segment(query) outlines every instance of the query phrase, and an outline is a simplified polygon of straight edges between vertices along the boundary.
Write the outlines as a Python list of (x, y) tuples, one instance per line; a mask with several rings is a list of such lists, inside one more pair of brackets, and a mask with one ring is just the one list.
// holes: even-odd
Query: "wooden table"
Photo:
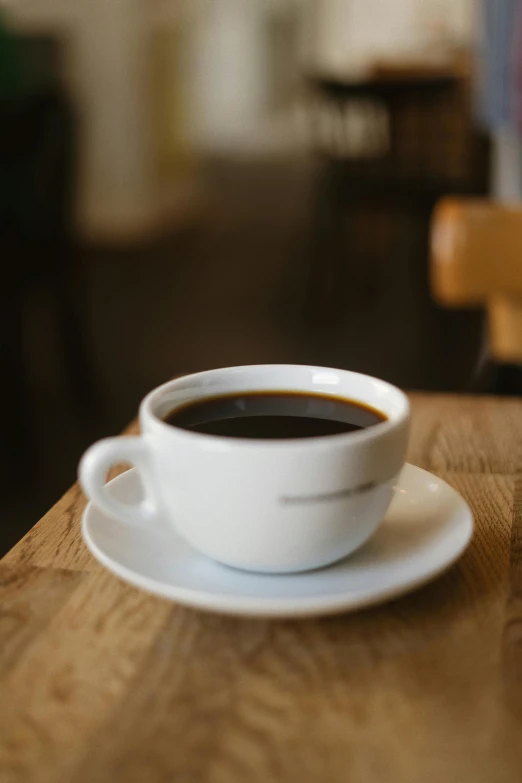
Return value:
[(75, 485), (0, 564), (0, 776), (1, 783), (150, 783), (253, 783), (325, 781), (359, 783), (464, 783), (522, 781), (522, 400), (415, 396), (410, 460), (446, 479), (468, 499), (476, 516), (476, 533), (468, 552), (445, 576), (408, 597), (361, 613), (317, 620), (275, 622), (224, 618), (181, 608), (129, 587), (101, 568), (89, 555), (80, 538), (80, 516), (85, 501)]

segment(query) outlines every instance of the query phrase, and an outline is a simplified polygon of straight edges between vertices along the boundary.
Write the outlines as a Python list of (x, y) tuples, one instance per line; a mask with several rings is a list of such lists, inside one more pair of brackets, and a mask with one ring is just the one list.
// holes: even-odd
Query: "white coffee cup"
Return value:
[[(392, 497), (394, 483), (404, 463), (409, 426), (409, 404), (405, 395), (389, 383), (354, 372), (310, 366), (262, 365), (219, 369), (181, 377), (156, 388), (143, 401), (140, 408), (141, 436), (108, 438), (93, 445), (82, 458), (79, 472), (81, 484), (91, 501), (109, 515), (134, 525), (164, 525), (165, 520), (197, 550), (222, 563), (239, 568), (263, 572), (293, 572), (321, 567), (347, 555), (362, 545), (378, 528)], [(292, 440), (254, 440), (215, 436), (185, 430), (164, 422), (161, 418), (177, 407), (199, 399), (233, 393), (264, 390), (279, 390), (328, 394), (369, 405), (386, 415), (384, 422), (350, 433)], [(110, 493), (105, 484), (106, 471), (117, 462), (129, 462), (138, 469), (145, 488), (145, 500), (134, 506), (123, 504)]]

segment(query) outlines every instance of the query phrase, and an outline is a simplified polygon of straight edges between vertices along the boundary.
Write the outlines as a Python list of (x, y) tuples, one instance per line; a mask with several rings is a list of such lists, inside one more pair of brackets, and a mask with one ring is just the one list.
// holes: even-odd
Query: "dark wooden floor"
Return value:
[(76, 465), (83, 449), (95, 438), (116, 433), (134, 416), (140, 399), (148, 389), (178, 373), (234, 364), (274, 362), (315, 363), (370, 372), (410, 389), (456, 390), (469, 388), (481, 345), (481, 316), (477, 313), (449, 313), (432, 304), (426, 286), (426, 260), (418, 257), (419, 225), (414, 219), (398, 212), (392, 223), (394, 236), (377, 231), (382, 215), (360, 229), (378, 236), (373, 263), (361, 266), (340, 239), (336, 248), (346, 270), (341, 298), (334, 317), (307, 324), (302, 319), (303, 290), (308, 268), (315, 171), (308, 166), (274, 164), (254, 167), (216, 167), (211, 173), (211, 197), (199, 220), (181, 233), (163, 237), (150, 247), (121, 250), (90, 248), (81, 251), (87, 297), (83, 317), (102, 409), (87, 420), (79, 416), (67, 392), (60, 357), (56, 350), (54, 326), (44, 291), (34, 296), (27, 311), (27, 357), (31, 367), (33, 406), (29, 414), (34, 425), (38, 455), (36, 476), (5, 494), (1, 503), (0, 553), (17, 540), (75, 479)]

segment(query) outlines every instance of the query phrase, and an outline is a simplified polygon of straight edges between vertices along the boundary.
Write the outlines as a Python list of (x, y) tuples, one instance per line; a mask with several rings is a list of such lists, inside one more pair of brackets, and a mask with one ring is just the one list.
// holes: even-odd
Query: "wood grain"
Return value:
[(510, 554), (509, 585), (503, 642), (505, 687), (510, 706), (522, 721), (522, 471), (517, 474), (515, 482), (514, 502), (510, 544)]
[(202, 614), (170, 604), (128, 587), (95, 564), (80, 541), (79, 520), (84, 501), (74, 486), (0, 564), (0, 776), (1, 783), (106, 783), (110, 782), (191, 783), (346, 781), (357, 783), (438, 783), (442, 781), (519, 783), (522, 771), (522, 402), (505, 399), (414, 396), (410, 459), (444, 478), (466, 497), (476, 516), (476, 534), (467, 552), (449, 572), (425, 588), (392, 603), (356, 614), (295, 622), (253, 621)]
[(514, 474), (519, 470), (521, 441), (520, 401), (508, 399), (461, 397), (447, 396), (439, 407), (433, 403), (434, 398), (427, 395), (416, 395), (413, 399), (414, 426), (412, 428), (409, 461), (434, 472), (445, 470), (464, 472)]

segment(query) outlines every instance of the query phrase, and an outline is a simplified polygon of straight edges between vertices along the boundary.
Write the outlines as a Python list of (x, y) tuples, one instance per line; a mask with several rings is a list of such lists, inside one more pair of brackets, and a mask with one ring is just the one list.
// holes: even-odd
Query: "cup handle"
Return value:
[[(91, 446), (82, 457), (79, 467), (79, 480), (85, 493), (93, 503), (108, 515), (139, 526), (152, 522), (158, 516), (158, 508), (151, 491), (153, 485), (150, 466), (150, 456), (143, 437), (114, 437), (104, 439)], [(128, 462), (135, 466), (142, 476), (145, 489), (145, 497), (140, 503), (133, 505), (122, 502), (113, 496), (108, 489), (106, 482), (107, 471), (116, 464), (122, 462)]]

